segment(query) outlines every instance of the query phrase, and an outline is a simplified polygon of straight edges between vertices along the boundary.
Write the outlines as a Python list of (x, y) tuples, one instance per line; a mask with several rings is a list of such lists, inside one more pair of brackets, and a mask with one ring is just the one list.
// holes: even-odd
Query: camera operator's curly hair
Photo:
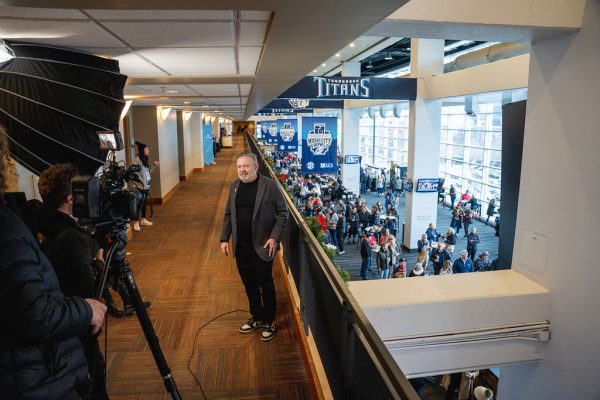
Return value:
[(50, 167), (41, 174), (38, 183), (38, 189), (44, 203), (51, 207), (56, 208), (60, 207), (65, 201), (68, 195), (72, 195), (72, 189), (71, 180), (80, 174), (77, 169), (73, 164), (67, 163), (62, 164), (57, 164)]
[(7, 185), (6, 181), (7, 167), (8, 167), (7, 158), (9, 155), (9, 151), (7, 139), (4, 127), (0, 124), (0, 204), (4, 204), (4, 195)]

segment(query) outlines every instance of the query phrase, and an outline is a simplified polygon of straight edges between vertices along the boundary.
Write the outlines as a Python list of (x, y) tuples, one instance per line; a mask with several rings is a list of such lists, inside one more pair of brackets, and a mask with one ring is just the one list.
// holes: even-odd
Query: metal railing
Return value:
[[(310, 330), (315, 342), (332, 392), (335, 399), (397, 399), (418, 400), (418, 396), (381, 340), (328, 257), (287, 194), (280, 184), (290, 212), (290, 217), (282, 241), (284, 249), (283, 256), (286, 270), (292, 274), (300, 299), (300, 313), (306, 334)], [(252, 152), (258, 157), (260, 173), (277, 180), (276, 176), (266, 161), (253, 136), (247, 135), (247, 141)]]

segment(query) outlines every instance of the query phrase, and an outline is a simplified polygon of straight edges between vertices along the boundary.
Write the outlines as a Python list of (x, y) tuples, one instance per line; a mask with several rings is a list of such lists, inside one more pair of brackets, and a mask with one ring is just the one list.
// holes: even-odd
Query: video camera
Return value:
[[(82, 176), (72, 179), (73, 209), (73, 215), (79, 218), (79, 222), (83, 225), (90, 225), (99, 226), (107, 224), (125, 224), (131, 220), (137, 219), (143, 203), (146, 199), (146, 192), (141, 189), (142, 184), (138, 177), (138, 172), (142, 171), (140, 165), (132, 165), (128, 167), (121, 165), (114, 161), (110, 161), (108, 168), (98, 177), (94, 176)], [(126, 183), (133, 187), (126, 188)], [(132, 186), (138, 183), (140, 187)]]

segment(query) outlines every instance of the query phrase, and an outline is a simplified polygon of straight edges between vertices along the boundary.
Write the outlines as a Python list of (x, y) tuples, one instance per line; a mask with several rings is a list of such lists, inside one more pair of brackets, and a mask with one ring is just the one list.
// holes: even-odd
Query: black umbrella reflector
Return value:
[(123, 91), (127, 77), (119, 72), (118, 61), (45, 45), (4, 41), (4, 47), (15, 57), (0, 64), (0, 123), (6, 127), (12, 157), (38, 175), (49, 166), (57, 163), (70, 162), (76, 165), (82, 174), (92, 175), (106, 160), (108, 150), (101, 149), (100, 136), (105, 143), (106, 132), (114, 132), (117, 150), (123, 149), (123, 141), (119, 131), (119, 118), (124, 106)]

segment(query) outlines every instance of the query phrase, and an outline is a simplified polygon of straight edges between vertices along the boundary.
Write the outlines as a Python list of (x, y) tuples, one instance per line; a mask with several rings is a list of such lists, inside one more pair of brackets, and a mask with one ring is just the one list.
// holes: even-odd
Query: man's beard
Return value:
[(245, 177), (239, 176), (240, 180), (244, 183), (249, 183), (254, 181), (257, 177), (257, 173), (253, 173), (255, 174), (249, 174)]

